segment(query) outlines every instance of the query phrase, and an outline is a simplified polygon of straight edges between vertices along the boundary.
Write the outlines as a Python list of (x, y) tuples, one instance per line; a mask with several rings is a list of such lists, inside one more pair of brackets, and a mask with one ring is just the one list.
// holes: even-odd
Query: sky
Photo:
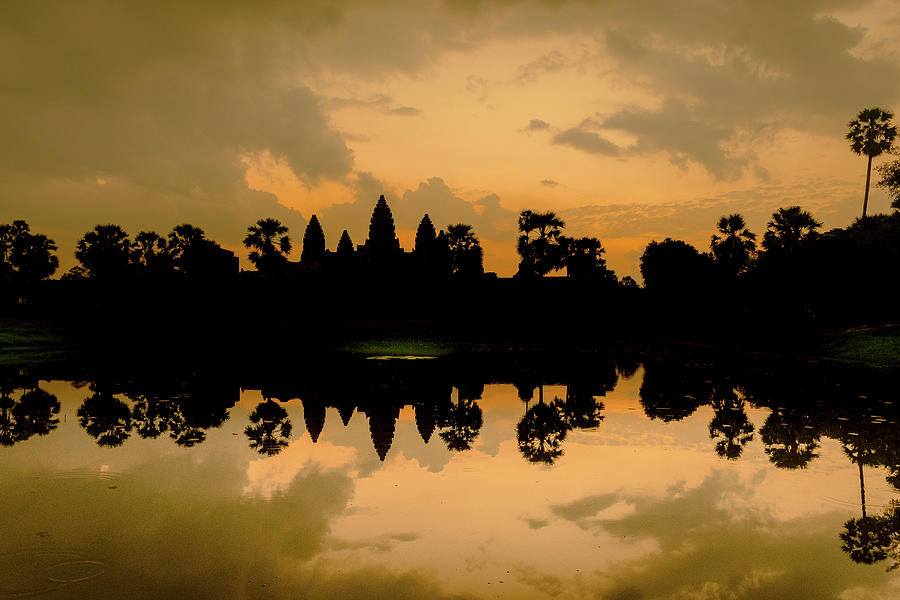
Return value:
[[(554, 0), (284, 0), (123, 3), (112, 0), (36, 1), (0, 3), (0, 223), (21, 217), (58, 243), (62, 270), (73, 266), (74, 242), (97, 223), (118, 223), (133, 235), (144, 229), (166, 232), (179, 223), (192, 222), (247, 261), (241, 242), (249, 224), (270, 216), (287, 223), (298, 250), (307, 218), (316, 213), (332, 249), (344, 228), (358, 245), (365, 241), (369, 217), (379, 194), (387, 195), (403, 246), (410, 250), (417, 223), (426, 211), (439, 229), (458, 222), (471, 224), (485, 249), (485, 268), (507, 276), (516, 272), (516, 219), (521, 209), (552, 210), (565, 220), (567, 235), (599, 237), (617, 274), (637, 276), (639, 255), (650, 240), (674, 236), (706, 249), (718, 216), (740, 211), (759, 235), (777, 207), (800, 204), (831, 228), (848, 225), (861, 212), (866, 160), (851, 153), (844, 137), (848, 123), (862, 108), (900, 109), (900, 5), (892, 0), (682, 1)], [(889, 212), (889, 197), (876, 187), (869, 201), (869, 213)]]

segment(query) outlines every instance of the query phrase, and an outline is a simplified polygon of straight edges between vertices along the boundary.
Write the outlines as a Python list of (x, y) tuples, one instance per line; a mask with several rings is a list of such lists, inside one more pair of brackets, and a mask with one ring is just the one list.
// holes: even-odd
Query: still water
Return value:
[(535, 365), (518, 364), (489, 373), (431, 361), (362, 361), (298, 375), (239, 377), (233, 373), (169, 378), (40, 379), (19, 372), (4, 376), (0, 414), (0, 597), (105, 598), (817, 598), (900, 598), (900, 578), (891, 568), (900, 557), (900, 518), (894, 512), (900, 469), (900, 439), (892, 388), (875, 390), (814, 372), (802, 375), (773, 368), (752, 371), (665, 359), (618, 362), (595, 357), (576, 369), (544, 374)]

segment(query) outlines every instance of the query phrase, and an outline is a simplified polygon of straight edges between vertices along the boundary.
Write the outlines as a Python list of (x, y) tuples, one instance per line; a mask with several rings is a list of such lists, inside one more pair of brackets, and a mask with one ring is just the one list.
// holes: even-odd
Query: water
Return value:
[[(892, 387), (780, 367), (751, 370), (658, 359), (641, 366), (594, 359), (576, 367), (545, 373), (527, 361), (480, 371), (432, 361), (366, 361), (274, 377), (208, 373), (175, 378), (88, 377), (86, 381), (42, 380), (7, 374), (0, 423), (0, 597), (113, 598), (896, 598), (900, 581), (891, 568), (900, 537), (892, 509), (900, 452)], [(871, 540), (854, 553), (841, 535)]]

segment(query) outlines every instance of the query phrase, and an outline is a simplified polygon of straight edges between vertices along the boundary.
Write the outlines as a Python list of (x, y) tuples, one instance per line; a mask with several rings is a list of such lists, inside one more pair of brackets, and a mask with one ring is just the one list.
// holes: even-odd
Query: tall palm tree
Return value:
[(256, 224), (248, 227), (248, 232), (243, 242), (246, 248), (253, 250), (249, 255), (249, 259), (259, 271), (264, 272), (269, 270), (278, 264), (287, 263), (287, 255), (291, 250), (291, 241), (287, 234), (288, 228), (273, 218), (259, 219)]
[(848, 123), (849, 130), (845, 138), (850, 141), (851, 150), (858, 155), (864, 154), (868, 157), (867, 166), (867, 171), (862, 218), (866, 217), (868, 197), (869, 193), (872, 160), (883, 153), (891, 151), (893, 142), (897, 135), (897, 128), (890, 123), (895, 114), (876, 107), (861, 110), (855, 119)]

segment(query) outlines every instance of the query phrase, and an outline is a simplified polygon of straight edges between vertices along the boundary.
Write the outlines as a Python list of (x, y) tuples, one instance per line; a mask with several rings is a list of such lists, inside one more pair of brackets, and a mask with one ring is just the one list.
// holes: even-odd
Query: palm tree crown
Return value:
[(282, 259), (286, 260), (286, 256), (291, 250), (291, 241), (287, 234), (288, 228), (273, 218), (259, 219), (256, 224), (248, 227), (248, 232), (243, 242), (245, 247), (254, 250), (249, 254), (249, 258), (258, 269), (262, 270), (260, 265), (277, 260)]

